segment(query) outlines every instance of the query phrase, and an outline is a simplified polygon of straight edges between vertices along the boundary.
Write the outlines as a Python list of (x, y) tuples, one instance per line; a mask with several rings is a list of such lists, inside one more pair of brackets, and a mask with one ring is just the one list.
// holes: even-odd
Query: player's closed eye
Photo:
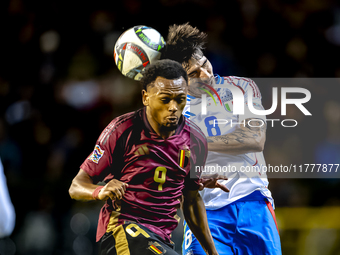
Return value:
[(170, 102), (170, 99), (168, 98), (162, 98), (161, 101), (166, 104)]
[(197, 73), (197, 71), (192, 71), (194, 72), (191, 72), (188, 76), (192, 78), (196, 77)]
[(180, 98), (176, 99), (177, 103), (180, 104), (184, 102), (185, 100), (186, 102), (186, 98)]

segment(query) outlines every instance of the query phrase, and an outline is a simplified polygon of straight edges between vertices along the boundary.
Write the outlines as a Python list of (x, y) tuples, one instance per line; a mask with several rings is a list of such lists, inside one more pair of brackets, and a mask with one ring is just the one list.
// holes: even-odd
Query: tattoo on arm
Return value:
[[(262, 121), (254, 119), (246, 119), (245, 122), (246, 123), (245, 126), (247, 128), (253, 132), (265, 132), (266, 130), (266, 123), (265, 123)], [(251, 122), (251, 125), (248, 124)]]
[(219, 142), (221, 142), (227, 144), (231, 143), (232, 141), (236, 141), (242, 144), (245, 143), (247, 139), (254, 139), (258, 138), (262, 135), (265, 135), (266, 128), (266, 124), (262, 121), (253, 119), (250, 124), (250, 126), (248, 122), (252, 119), (246, 119), (245, 122), (245, 126), (246, 127), (237, 129), (233, 132), (226, 135), (220, 136), (212, 136), (208, 138), (207, 139), (208, 143)]

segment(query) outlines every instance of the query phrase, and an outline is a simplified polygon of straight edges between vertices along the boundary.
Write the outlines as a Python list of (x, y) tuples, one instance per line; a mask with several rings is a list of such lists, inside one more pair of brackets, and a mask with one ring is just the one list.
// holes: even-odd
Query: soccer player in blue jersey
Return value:
[[(223, 77), (213, 74), (212, 65), (203, 53), (207, 35), (187, 23), (182, 25), (174, 25), (170, 27), (165, 47), (162, 53), (162, 58), (168, 58), (178, 61), (186, 69), (189, 79), (189, 92), (187, 98), (187, 104), (184, 110), (184, 115), (200, 127), (207, 137), (209, 150), (206, 165), (209, 172), (232, 167), (233, 171), (222, 171), (217, 174), (224, 174), (229, 180), (218, 181), (228, 188), (229, 192), (218, 188), (201, 190), (201, 195), (205, 203), (210, 230), (219, 254), (241, 254), (246, 255), (281, 254), (280, 238), (273, 208), (274, 204), (268, 185), (268, 180), (263, 168), (266, 164), (263, 154), (266, 132), (266, 117), (252, 114), (248, 109), (248, 94), (251, 95), (253, 104), (256, 109), (262, 109), (261, 94), (256, 84), (250, 79), (233, 76)], [(205, 254), (203, 250), (186, 223), (184, 227), (183, 255)], [(233, 101), (232, 86), (243, 92), (245, 115), (233, 114)], [(202, 113), (202, 103), (206, 104), (206, 114)], [(211, 97), (203, 96), (203, 91), (210, 92)], [(216, 84), (223, 85), (223, 88), (216, 88)], [(248, 168), (257, 171), (241, 171)], [(198, 79), (204, 82), (197, 82)]]

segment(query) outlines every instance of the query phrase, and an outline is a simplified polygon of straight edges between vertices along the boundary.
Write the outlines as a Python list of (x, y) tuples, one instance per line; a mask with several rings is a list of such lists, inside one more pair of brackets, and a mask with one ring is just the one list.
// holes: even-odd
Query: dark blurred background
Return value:
[[(213, 64), (215, 73), (225, 76), (231, 75), (248, 77), (279, 78), (332, 78), (332, 87), (323, 82), (312, 82), (306, 88), (310, 90), (315, 103), (308, 105), (313, 117), (306, 117), (293, 107), (288, 109), (288, 118), (298, 119), (299, 125), (288, 130), (279, 127), (268, 128), (265, 155), (267, 163), (278, 165), (313, 163), (340, 164), (340, 115), (339, 84), (336, 77), (340, 78), (340, 5), (337, 1), (325, 0), (284, 1), (276, 0), (240, 0), (236, 1), (170, 0), (148, 1), (136, 0), (114, 1), (43, 1), (12, 0), (0, 2), (0, 156), (4, 166), (9, 190), (16, 212), (16, 228), (9, 238), (0, 241), (0, 255), (15, 254), (97, 254), (97, 246), (94, 241), (100, 203), (84, 203), (72, 201), (68, 194), (68, 189), (81, 164), (92, 151), (99, 134), (114, 117), (141, 107), (140, 87), (136, 82), (121, 75), (115, 65), (112, 56), (114, 43), (123, 31), (136, 25), (145, 25), (153, 27), (166, 37), (169, 25), (188, 22), (209, 34), (206, 55)], [(269, 186), (276, 201), (276, 212), (281, 233), (283, 254), (320, 254), (327, 255), (340, 254), (340, 184), (339, 179), (282, 179), (272, 178)], [(263, 104), (267, 110), (271, 105), (271, 88), (258, 83), (263, 96)], [(179, 248), (182, 236), (179, 228), (174, 237)], [(280, 118), (280, 111), (267, 118)]]

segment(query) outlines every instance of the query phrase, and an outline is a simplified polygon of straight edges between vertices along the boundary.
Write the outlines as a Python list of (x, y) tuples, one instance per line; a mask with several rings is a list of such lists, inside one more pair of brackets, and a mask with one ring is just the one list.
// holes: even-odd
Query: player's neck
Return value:
[(165, 131), (157, 132), (157, 134), (165, 140), (172, 136), (173, 135), (174, 135), (176, 130), (171, 130), (173, 131)]
[(152, 118), (151, 114), (146, 109), (146, 114), (147, 120), (149, 124), (155, 133), (160, 136), (164, 140), (168, 138), (174, 134), (175, 134), (176, 130), (166, 130)]

